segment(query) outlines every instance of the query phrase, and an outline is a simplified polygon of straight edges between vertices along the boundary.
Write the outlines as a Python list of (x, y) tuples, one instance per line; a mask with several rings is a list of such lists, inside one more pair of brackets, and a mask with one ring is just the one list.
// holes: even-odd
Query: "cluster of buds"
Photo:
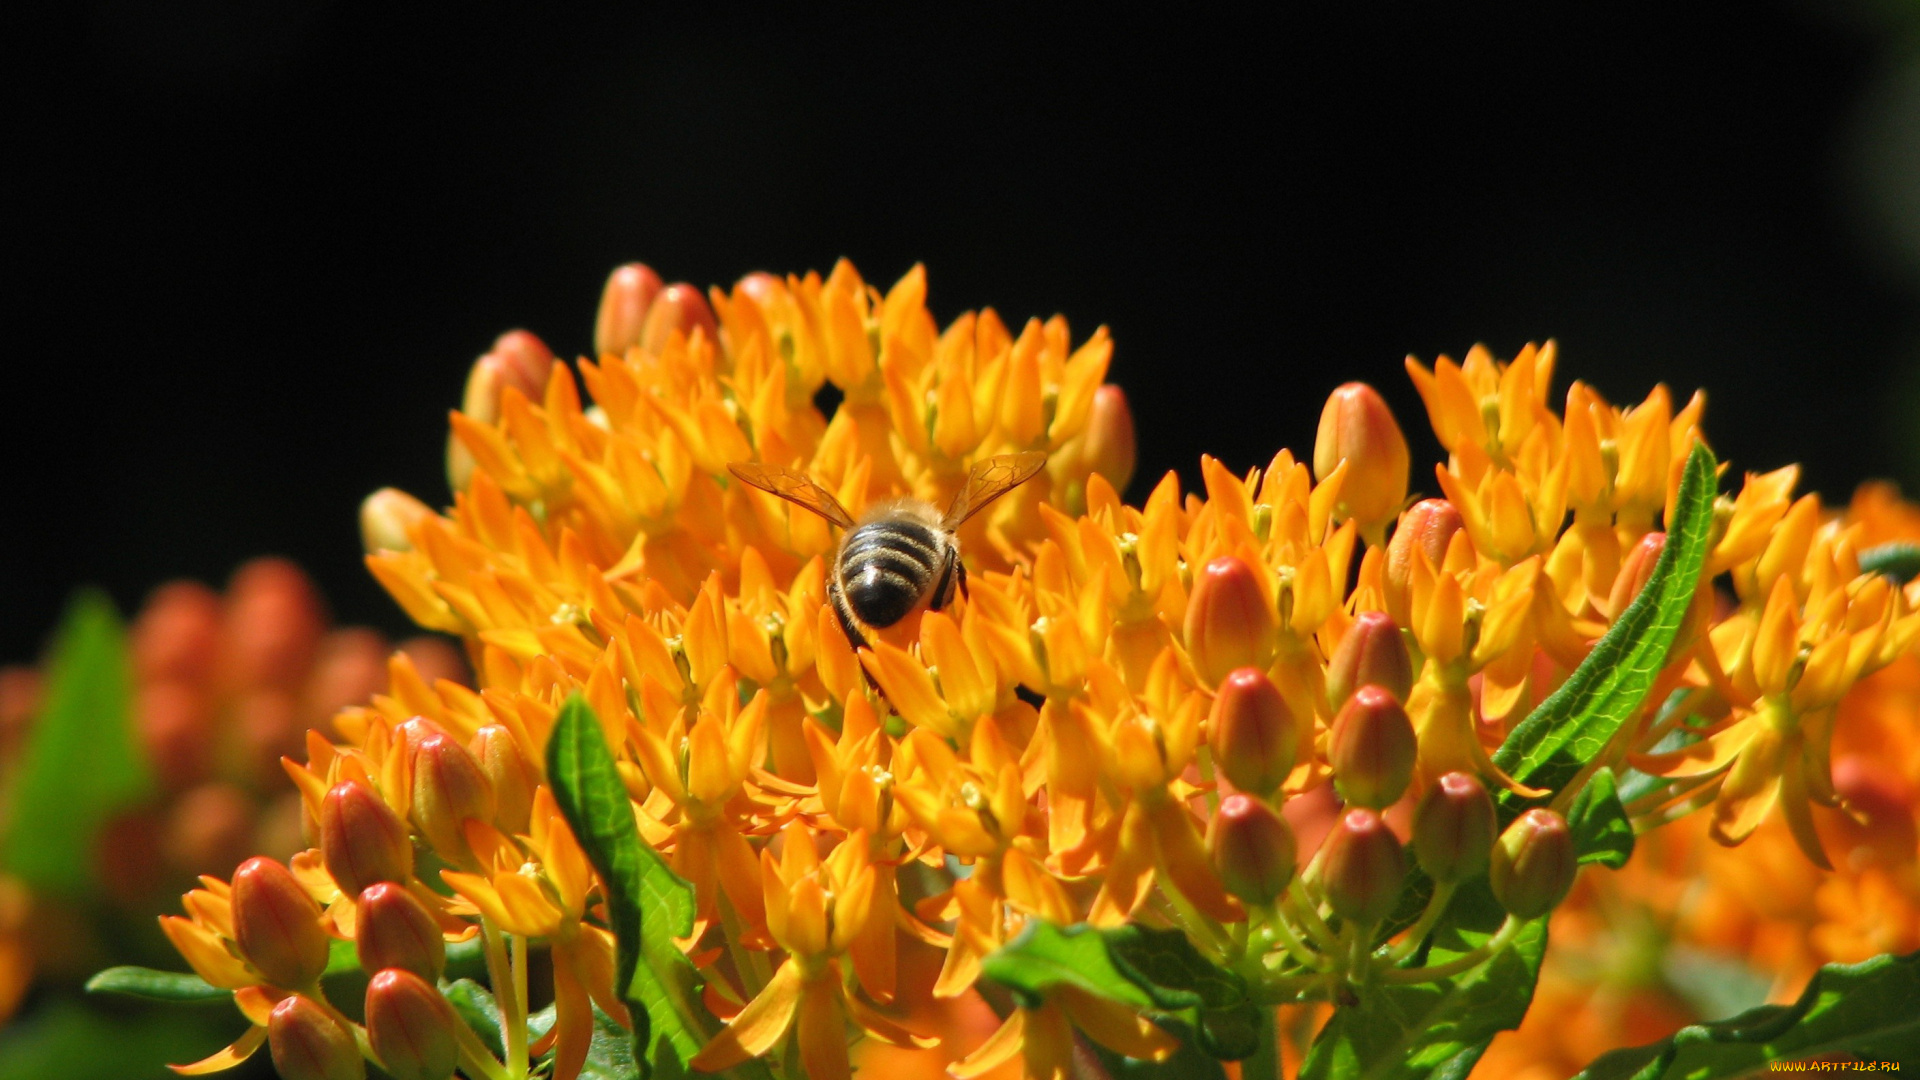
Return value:
[[(262, 852), (285, 860), (303, 847), (300, 801), (279, 762), (304, 748), (308, 731), (331, 732), (333, 715), (387, 689), (390, 645), (380, 633), (363, 627), (329, 627), (322, 600), (306, 575), (286, 559), (260, 558), (239, 567), (223, 595), (193, 581), (170, 582), (153, 591), (131, 627), (132, 733), (157, 783), (151, 798), (119, 813), (104, 825), (92, 857), (112, 918), (147, 917), (168, 894), (201, 874), (227, 875), (250, 855)], [(59, 911), (23, 900), (15, 906), (26, 969), (52, 980), (81, 980), (97, 963), (93, 936), (110, 931), (59, 918)], [(25, 666), (0, 669), (0, 788), (4, 787), (6, 763), (21, 760), (44, 696), (42, 672)], [(425, 635), (399, 645), (424, 677), (466, 681), (466, 665), (456, 645)]]
[[(850, 1032), (871, 1055), (914, 1052), (926, 1040), (891, 1018), (975, 1005), (983, 960), (1034, 920), (1112, 926), (1145, 916), (1177, 923), (1203, 952), (1282, 998), (1342, 1001), (1354, 982), (1438, 980), (1497, 951), (1566, 896), (1575, 864), (1568, 824), (1552, 807), (1526, 812), (1498, 836), (1491, 792), (1545, 797), (1494, 766), (1490, 751), (1570, 674), (1648, 579), (1703, 401), (1674, 413), (1663, 388), (1624, 411), (1575, 383), (1563, 415), (1548, 406), (1553, 347), (1410, 368), (1449, 459), (1434, 476), (1443, 495), (1402, 508), (1413, 485), (1402, 431), (1377, 392), (1355, 383), (1334, 392), (1309, 462), (1284, 451), (1244, 475), (1203, 457), (1199, 492), (1166, 475), (1137, 507), (1120, 500), (1135, 457), (1125, 397), (1102, 384), (1113, 347), (1102, 330), (1075, 345), (1063, 318), (1011, 329), (990, 309), (937, 326), (919, 267), (883, 293), (842, 262), (828, 278), (755, 275), (704, 295), (628, 265), (609, 281), (596, 330), (598, 356), (568, 366), (512, 334), (480, 360), (453, 425), (455, 504), (443, 513), (389, 490), (363, 508), (370, 568), (417, 622), (467, 641), (480, 691), (394, 667), (391, 688), (307, 739), (305, 764), (288, 762), (318, 833), (292, 864), (329, 933), (354, 940), (383, 987), (425, 985), (423, 938), (481, 935), (504, 1021), (504, 1062), (461, 1041), (461, 1068), (521, 1076), (549, 1048), (558, 1080), (579, 1074), (596, 1006), (620, 1021), (598, 883), (548, 791), (541, 753), (561, 702), (580, 693), (601, 720), (641, 836), (691, 885), (696, 927), (681, 944), (703, 973), (706, 1005), (728, 1023), (690, 1063), (716, 1070), (762, 1055), (823, 1079), (848, 1075)], [(1816, 760), (1823, 711), (1920, 634), (1919, 594), (1859, 573), (1857, 533), (1790, 504), (1791, 472), (1755, 477), (1720, 505), (1708, 570), (1746, 584), (1730, 614), (1703, 597), (1648, 700), (1683, 691), (1713, 725), (1701, 748), (1674, 761), (1650, 755), (1666, 717), (1636, 716), (1604, 763), (1668, 767), (1675, 789), (1633, 809), (1643, 820), (1718, 793), (1748, 814), (1771, 766)], [(957, 528), (969, 587), (944, 611), (921, 605), (889, 627), (858, 626), (833, 605), (837, 538), (821, 515), (836, 502), (859, 511), (900, 499), (952, 506), (984, 459), (1044, 452), (1042, 472)], [(931, 1049), (962, 1080), (1019, 1056), (1035, 1076), (1067, 1069), (1070, 1023), (1122, 1054), (1165, 1058), (1170, 1037), (1125, 1007), (1070, 988), (1016, 1007), (995, 1032)], [(1512, 918), (1482, 949), (1432, 967), (1406, 966), (1452, 890), (1484, 873)], [(551, 956), (556, 1023), (532, 1045), (524, 1029), (528, 943)], [(728, 466), (748, 460), (806, 475), (813, 484), (790, 502), (736, 480)], [(1415, 862), (1436, 884), (1434, 903), (1411, 928), (1390, 922)], [(323, 1030), (288, 1039), (288, 1054), (344, 1042)], [(430, 1027), (437, 1005), (383, 1011)], [(370, 1001), (366, 1051), (385, 1060)]]

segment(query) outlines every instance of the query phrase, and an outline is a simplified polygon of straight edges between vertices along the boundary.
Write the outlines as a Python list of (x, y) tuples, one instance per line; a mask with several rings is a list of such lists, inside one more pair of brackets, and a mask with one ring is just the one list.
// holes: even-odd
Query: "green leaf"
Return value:
[(152, 790), (150, 771), (134, 737), (131, 720), (131, 671), (125, 629), (109, 598), (89, 589), (78, 594), (67, 607), (50, 656), (46, 693), (23, 758), (4, 837), (0, 837), (0, 867), (11, 871), (36, 891), (70, 897), (83, 896), (93, 889), (95, 839), (101, 825), (115, 812), (141, 800)]
[(1199, 1047), (1214, 1058), (1236, 1061), (1253, 1055), (1259, 1048), (1260, 1013), (1248, 994), (1244, 979), (1237, 973), (1221, 968), (1200, 954), (1183, 932), (1173, 929), (1155, 929), (1132, 924), (1101, 932), (1114, 967), (1153, 999), (1158, 1009), (1183, 1011), (1181, 1019), (1195, 1033)]
[(1657, 1080), (1667, 1077), (1701, 1080), (1767, 1075), (1769, 1061), (1797, 1061), (1843, 1054), (1862, 1062), (1920, 1061), (1920, 952), (1904, 956), (1882, 955), (1857, 964), (1823, 966), (1794, 1005), (1760, 1006), (1729, 1020), (1686, 1027), (1668, 1039), (1646, 1047), (1612, 1052), (1595, 1061), (1577, 1080)]
[(453, 1007), (457, 1015), (478, 1035), (496, 1057), (504, 1057), (504, 1043), (503, 1020), (495, 998), (487, 988), (470, 979), (465, 978), (443, 983), (441, 988), (443, 995)]
[(632, 1038), (617, 1022), (596, 1006), (594, 1010), (594, 1024), (586, 1060), (579, 1075), (582, 1080), (634, 1080), (642, 1076), (642, 1065), (634, 1058)]
[[(699, 975), (672, 939), (691, 933), (695, 911), (691, 890), (639, 837), (633, 811), (597, 715), (578, 692), (562, 706), (547, 747), (548, 773), (559, 807), (604, 885), (611, 927), (616, 937), (616, 976), (636, 1025), (632, 1036), (642, 1077), (657, 1069), (669, 1078), (684, 1075), (689, 1062), (719, 1026), (701, 1002)], [(747, 1075), (765, 1075), (763, 1067), (750, 1062), (735, 1071)]]
[(981, 974), (1008, 988), (1024, 1007), (1037, 1007), (1056, 986), (1067, 985), (1143, 1010), (1155, 1007), (1154, 999), (1115, 965), (1101, 932), (1083, 923), (1065, 928), (1033, 918), (1015, 939), (982, 960)]
[(232, 991), (213, 986), (196, 974), (188, 972), (169, 972), (134, 966), (116, 966), (101, 971), (88, 980), (85, 986), (86, 992), (96, 994), (114, 994), (159, 1001), (176, 1002), (200, 1002), (231, 1001)]
[(1858, 560), (1861, 573), (1880, 573), (1900, 584), (1905, 584), (1920, 575), (1920, 544), (1903, 541), (1896, 541), (1873, 547), (1859, 553)]
[(246, 1030), (246, 1021), (229, 1010), (182, 1010), (176, 1006), (54, 996), (44, 1005), (0, 1028), (0, 1080), (176, 1080), (163, 1063), (196, 1061), (226, 1045)]
[(1634, 832), (1629, 818), (1618, 796), (1613, 773), (1605, 768), (1597, 771), (1576, 797), (1567, 815), (1579, 864), (1598, 863), (1618, 870), (1631, 858), (1634, 847)]
[(1696, 444), (1687, 460), (1666, 542), (1646, 586), (1563, 685), (1516, 727), (1492, 758), (1496, 764), (1522, 783), (1557, 791), (1573, 778), (1583, 765), (1601, 752), (1620, 727), (1638, 713), (1683, 622), (1697, 586), (1708, 549), (1715, 485), (1715, 460), (1704, 445)]
[[(1439, 982), (1404, 985), (1368, 984), (1357, 989), (1358, 1003), (1338, 1009), (1316, 1039), (1302, 1067), (1301, 1080), (1403, 1080), (1464, 1076), (1493, 1035), (1518, 1026), (1529, 1006), (1546, 944), (1546, 919), (1525, 923), (1510, 945), (1476, 967)], [(1504, 918), (1483, 880), (1465, 885), (1456, 896), (1423, 964), (1443, 964), (1486, 942)]]

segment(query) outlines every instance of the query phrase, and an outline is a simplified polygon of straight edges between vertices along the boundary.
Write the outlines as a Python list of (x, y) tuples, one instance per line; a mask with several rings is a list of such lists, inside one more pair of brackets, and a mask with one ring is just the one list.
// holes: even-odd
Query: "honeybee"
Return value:
[(833, 494), (800, 472), (780, 466), (754, 462), (732, 462), (728, 469), (743, 482), (804, 507), (844, 530), (832, 564), (827, 594), (845, 633), (856, 648), (868, 645), (862, 627), (881, 630), (896, 624), (924, 604), (930, 610), (940, 611), (950, 603), (956, 591), (966, 594), (966, 573), (955, 531), (994, 500), (1033, 477), (1045, 463), (1046, 455), (1038, 451), (996, 456), (974, 464), (964, 486), (943, 515), (923, 499), (901, 498), (876, 504), (856, 520)]

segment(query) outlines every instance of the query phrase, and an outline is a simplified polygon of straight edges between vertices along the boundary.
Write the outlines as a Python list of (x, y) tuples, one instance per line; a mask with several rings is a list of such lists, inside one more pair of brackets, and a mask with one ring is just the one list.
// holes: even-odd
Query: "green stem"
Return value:
[[(489, 979), (501, 1017), (505, 1045), (506, 1069), (500, 1076), (513, 1080), (524, 1080), (529, 1074), (528, 1038), (525, 997), (520, 992), (503, 931), (484, 916), (481, 921), (481, 931)], [(482, 1049), (482, 1053), (491, 1061), (491, 1055)]]
[(1517, 935), (1523, 923), (1518, 918), (1509, 915), (1494, 936), (1481, 946), (1445, 963), (1419, 968), (1391, 968), (1378, 973), (1377, 977), (1381, 982), (1399, 984), (1435, 981), (1472, 969), (1507, 947)]
[(1259, 1019), (1257, 1048), (1254, 1055), (1241, 1061), (1241, 1080), (1282, 1080), (1275, 1010), (1271, 1004), (1263, 1004), (1258, 1007)]
[(1390, 951), (1385, 958), (1389, 965), (1396, 965), (1414, 952), (1442, 915), (1457, 888), (1459, 883), (1446, 883), (1437, 885), (1419, 921), (1413, 926), (1404, 940)]
[(1337, 936), (1319, 913), (1317, 903), (1307, 893), (1305, 885), (1299, 876), (1289, 884), (1288, 899), (1290, 906), (1310, 940), (1323, 952), (1333, 951), (1337, 941)]
[(1198, 910), (1186, 899), (1177, 886), (1162, 873), (1159, 893), (1168, 900), (1182, 928), (1213, 954), (1210, 958), (1217, 962), (1231, 955), (1231, 942), (1221, 925)]
[(1286, 953), (1302, 966), (1315, 971), (1326, 971), (1327, 960), (1300, 938), (1278, 910), (1270, 910), (1265, 928), (1270, 929), (1283, 945)]
[(731, 957), (742, 981), (745, 994), (742, 1001), (751, 1001), (772, 979), (772, 969), (766, 953), (747, 948), (740, 943), (745, 929), (724, 892), (718, 899), (723, 931)]
[(491, 1052), (480, 1040), (478, 1035), (464, 1023), (456, 1022), (454, 1026), (462, 1070), (477, 1080), (511, 1080), (508, 1073), (494, 1057)]

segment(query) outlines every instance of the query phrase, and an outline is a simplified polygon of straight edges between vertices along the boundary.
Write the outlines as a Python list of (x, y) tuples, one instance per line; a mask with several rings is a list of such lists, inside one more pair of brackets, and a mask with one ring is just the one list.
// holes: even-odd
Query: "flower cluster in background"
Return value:
[[(372, 571), (421, 626), (465, 640), (477, 681), (436, 680), (402, 655), (385, 691), (319, 725), (285, 767), (300, 791), (308, 847), (285, 862), (259, 858), (193, 892), (166, 929), (202, 978), (233, 991), (250, 1028), (198, 1071), (229, 1066), (266, 1043), (288, 1077), (355, 1075), (367, 1056), (396, 1076), (523, 1078), (548, 1051), (558, 1080), (580, 1073), (599, 1012), (626, 1023), (601, 889), (546, 784), (543, 747), (564, 700), (581, 693), (600, 719), (643, 836), (693, 888), (697, 925), (683, 947), (704, 972), (704, 1006), (725, 1023), (691, 1062), (713, 1072), (765, 1057), (786, 1076), (846, 1077), (852, 1062), (1065, 1077), (1079, 1035), (1131, 1058), (1165, 1059), (1176, 1040), (1136, 1011), (1065, 985), (1042, 999), (993, 1000), (978, 988), (982, 962), (1031, 922), (1178, 926), (1202, 953), (1290, 1007), (1281, 1029), (1308, 1023), (1353, 980), (1434, 980), (1489, 956), (1567, 897), (1575, 872), (1564, 804), (1534, 809), (1497, 834), (1491, 795), (1532, 790), (1493, 762), (1490, 751), (1574, 670), (1655, 572), (1705, 398), (1675, 408), (1664, 387), (1623, 409), (1580, 382), (1553, 396), (1554, 347), (1407, 365), (1448, 456), (1420, 501), (1400, 426), (1371, 388), (1349, 383), (1330, 396), (1310, 459), (1286, 452), (1243, 474), (1205, 457), (1198, 491), (1162, 477), (1138, 507), (1121, 502), (1135, 456), (1125, 397), (1104, 382), (1112, 346), (1103, 330), (1075, 342), (1062, 318), (1011, 328), (990, 310), (935, 324), (918, 267), (883, 293), (842, 263), (827, 278), (756, 275), (706, 295), (635, 265), (615, 271), (602, 302), (593, 359), (566, 366), (527, 333), (507, 334), (473, 368), (448, 452), (456, 504), (444, 513), (391, 489), (370, 497), (362, 517)], [(1715, 505), (1705, 575), (1731, 591), (1702, 590), (1648, 702), (1604, 756), (1644, 778), (1626, 808), (1645, 829), (1701, 811), (1668, 846), (1754, 843), (1733, 858), (1750, 869), (1785, 853), (1816, 895), (1836, 881), (1871, 890), (1852, 832), (1823, 841), (1813, 806), (1866, 810), (1877, 781), (1830, 768), (1830, 746), (1883, 684), (1860, 681), (1904, 656), (1920, 631), (1919, 592), (1859, 565), (1883, 520), (1828, 514), (1788, 470), (1736, 478)], [(753, 460), (802, 471), (856, 512), (903, 496), (946, 507), (992, 455), (1044, 452), (1046, 468), (958, 530), (971, 572), (961, 600), (881, 628), (844, 626), (828, 599), (838, 538), (822, 518), (732, 479), (728, 465)], [(1486, 871), (1509, 921), (1481, 953), (1433, 967), (1402, 966), (1457, 884)], [(482, 940), (502, 1020), (499, 1046), (482, 1045), (435, 989), (447, 940)], [(331, 1003), (320, 985), (330, 939), (351, 940), (372, 980), (360, 1000)], [(1407, 932), (1388, 923), (1413, 865), (1440, 885), (1427, 918)], [(1600, 910), (1660, 853), (1651, 845), (1621, 882), (1590, 885), (1557, 919)], [(1740, 947), (1757, 950), (1791, 914), (1755, 912)], [(532, 998), (551, 995), (552, 1027), (529, 1026)], [(536, 954), (551, 986), (528, 984)]]

